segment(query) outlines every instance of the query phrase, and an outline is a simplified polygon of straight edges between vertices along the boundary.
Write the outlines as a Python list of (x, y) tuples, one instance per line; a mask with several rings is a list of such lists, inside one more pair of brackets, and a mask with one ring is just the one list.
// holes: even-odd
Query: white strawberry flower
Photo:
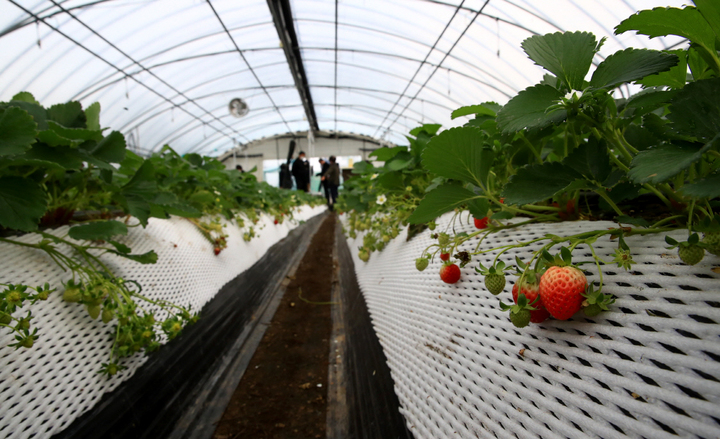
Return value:
[(582, 91), (571, 90), (571, 91), (566, 94), (564, 98), (568, 100), (578, 100), (582, 97), (583, 93)]
[(376, 203), (380, 205), (383, 205), (387, 200), (386, 196), (384, 195), (379, 195), (376, 200)]

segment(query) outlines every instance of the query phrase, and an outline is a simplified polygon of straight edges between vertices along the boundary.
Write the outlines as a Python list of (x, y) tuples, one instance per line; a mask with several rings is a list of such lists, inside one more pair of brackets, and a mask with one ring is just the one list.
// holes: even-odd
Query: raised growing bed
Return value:
[[(592, 319), (579, 314), (567, 321), (550, 320), (521, 329), (515, 328), (498, 305), (498, 299), (510, 302), (511, 281), (497, 298), (484, 289), (483, 276), (473, 271), (478, 262), (492, 266), (493, 252), (481, 255), (463, 270), (460, 282), (451, 286), (439, 279), (440, 261), (436, 258), (424, 272), (416, 271), (414, 260), (433, 241), (428, 230), (407, 241), (405, 231), (364, 264), (356, 252), (362, 244), (362, 233), (348, 242), (353, 254), (358, 280), (392, 373), (403, 416), (415, 438), (493, 437), (504, 438), (664, 438), (668, 437), (713, 438), (720, 434), (720, 258), (710, 255), (695, 266), (683, 265), (660, 236), (627, 238), (637, 264), (629, 271), (607, 265), (604, 271), (605, 291), (618, 297), (611, 309)], [(572, 222), (537, 224), (490, 234), (479, 247), (483, 250), (552, 233), (569, 234), (617, 226), (616, 222)], [(599, 257), (610, 260), (617, 243), (605, 238), (594, 245)], [(510, 264), (516, 256), (525, 258), (540, 245), (508, 251), (500, 258)], [(590, 252), (578, 247), (575, 260), (592, 260)], [(436, 231), (445, 229), (453, 214), (439, 217)], [(478, 236), (457, 249), (471, 251), (477, 244)], [(457, 233), (474, 231), (472, 224), (454, 228)], [(679, 239), (685, 231), (669, 233)]]
[[(98, 372), (110, 354), (113, 327), (91, 319), (83, 307), (62, 301), (61, 294), (52, 293), (47, 301), (32, 304), (33, 326), (38, 328), (39, 338), (31, 349), (14, 350), (5, 346), (0, 364), (0, 396), (3, 400), (3, 410), (0, 414), (0, 436), (11, 438), (48, 437), (64, 430), (89, 410), (102, 411), (103, 406), (124, 406), (123, 410), (132, 410), (133, 400), (117, 401), (104, 395), (116, 389), (148, 361), (148, 356), (136, 355), (123, 361), (127, 368), (110, 379)], [(243, 230), (232, 225), (226, 227), (228, 247), (218, 255), (214, 255), (212, 246), (188, 220), (177, 218), (166, 220), (151, 219), (147, 228), (132, 228), (122, 242), (139, 252), (154, 250), (158, 253), (158, 263), (151, 265), (143, 265), (112, 255), (103, 256), (104, 261), (115, 274), (143, 284), (143, 294), (152, 299), (166, 299), (183, 306), (192, 305), (193, 310), (200, 310), (220, 291), (224, 291), (294, 228), (323, 211), (322, 207), (302, 207), (294, 214), (294, 220), (274, 225), (274, 217), (263, 215), (256, 226), (258, 237), (247, 243), (243, 239)], [(47, 282), (57, 287), (70, 276), (37, 251), (0, 243), (0, 281), (37, 285)], [(262, 285), (252, 285), (246, 292), (237, 288), (225, 293), (241, 308), (237, 312), (247, 320), (263, 297), (256, 296), (264, 291)], [(171, 348), (182, 354), (184, 345), (200, 346), (192, 355), (209, 356), (205, 360), (211, 362), (223, 352), (189, 339), (183, 340), (184, 333), (169, 345), (153, 355), (164, 356), (166, 362), (172, 361)], [(178, 378), (177, 370), (156, 364), (154, 377), (141, 392), (145, 394), (159, 391), (158, 377)], [(293, 242), (285, 242), (271, 271), (278, 271), (284, 263), (288, 263), (299, 245), (297, 232)], [(202, 319), (184, 332), (199, 331), (194, 327), (221, 330), (214, 321), (204, 320)], [(131, 431), (140, 427), (136, 421), (143, 416), (130, 413), (124, 428)], [(176, 403), (176, 395), (159, 402), (158, 410)], [(38, 235), (28, 234), (17, 239), (26, 242), (39, 241)], [(3, 333), (0, 342), (3, 347), (13, 341), (11, 335)], [(169, 387), (177, 392), (190, 383), (173, 382)], [(272, 274), (263, 272), (255, 283), (268, 281)], [(82, 425), (72, 425), (81, 433), (91, 425), (86, 422)], [(166, 422), (158, 428), (172, 428), (171, 418), (161, 418)], [(239, 334), (246, 321), (236, 320)], [(52, 231), (59, 234), (66, 231), (66, 226)], [(180, 415), (178, 407), (170, 417)], [(117, 419), (124, 414), (115, 412)], [(222, 311), (223, 305), (213, 307)], [(112, 431), (103, 437), (114, 436)]]

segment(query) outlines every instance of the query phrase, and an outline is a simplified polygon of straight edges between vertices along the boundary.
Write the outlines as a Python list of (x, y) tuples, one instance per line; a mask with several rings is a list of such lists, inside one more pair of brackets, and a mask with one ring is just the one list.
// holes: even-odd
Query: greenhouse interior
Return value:
[(406, 439), (720, 438), (720, 0), (0, 0), (0, 438), (229, 439), (249, 438)]

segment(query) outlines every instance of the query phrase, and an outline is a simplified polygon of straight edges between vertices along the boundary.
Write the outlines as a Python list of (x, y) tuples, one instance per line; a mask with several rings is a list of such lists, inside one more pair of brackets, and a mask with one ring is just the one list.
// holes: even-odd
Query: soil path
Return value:
[(268, 438), (325, 438), (329, 343), (332, 326), (330, 305), (332, 268), (332, 249), (334, 244), (335, 216), (330, 214), (325, 220), (316, 234), (289, 285), (275, 315), (238, 386), (214, 434), (213, 439)]

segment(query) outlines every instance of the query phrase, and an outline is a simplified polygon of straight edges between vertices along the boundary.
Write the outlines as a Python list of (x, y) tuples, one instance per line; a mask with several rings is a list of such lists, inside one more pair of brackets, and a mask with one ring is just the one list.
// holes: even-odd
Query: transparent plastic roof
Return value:
[[(310, 125), (299, 82), (291, 70), (269, 5), (283, 0), (5, 0), (0, 5), (0, 102), (20, 91), (30, 91), (44, 105), (78, 99), (86, 106), (97, 100), (102, 105), (101, 123), (128, 135), (134, 145), (149, 152), (168, 143), (181, 153), (194, 152), (213, 155), (266, 136), (308, 130)], [(592, 31), (598, 38), (609, 37), (595, 61), (626, 47), (670, 48), (684, 43), (679, 38), (651, 39), (631, 33), (613, 36), (613, 27), (638, 10), (661, 6), (679, 7), (688, 2), (669, 0), (290, 0), (295, 35), (319, 130), (362, 134), (403, 145), (406, 132), (421, 123), (441, 123), (445, 128), (465, 123), (449, 120), (452, 109), (491, 100), (503, 104), (517, 92), (539, 81), (544, 72), (522, 53), (520, 43), (531, 35), (570, 30)], [(234, 98), (243, 98), (251, 110), (240, 119), (229, 114), (228, 103)]]

